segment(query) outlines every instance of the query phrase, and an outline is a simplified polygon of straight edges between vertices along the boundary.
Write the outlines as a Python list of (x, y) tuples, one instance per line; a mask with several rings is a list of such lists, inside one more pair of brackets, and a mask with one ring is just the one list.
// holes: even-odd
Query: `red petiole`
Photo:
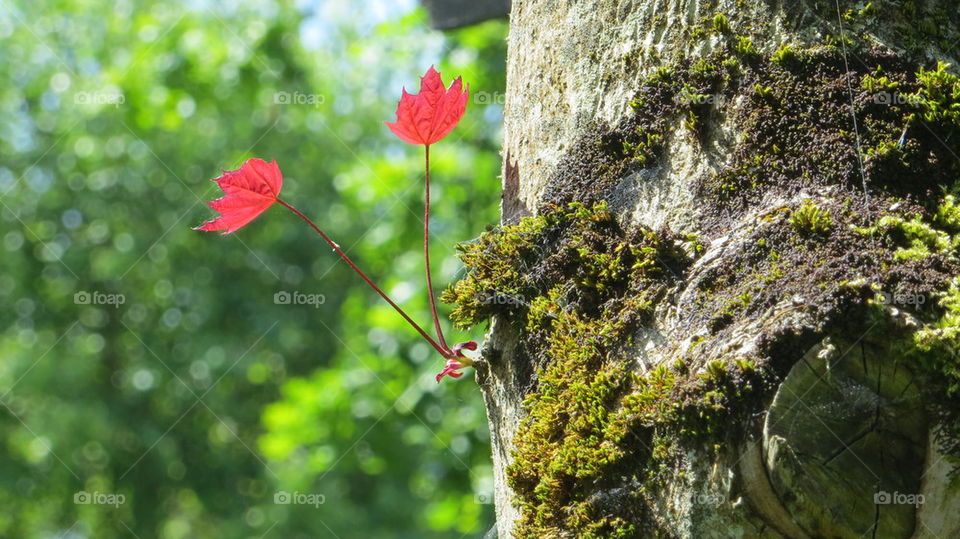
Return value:
[(430, 200), (429, 150), (430, 146), (428, 143), (425, 147), (425, 194), (424, 217), (424, 230), (423, 239), (426, 274), (426, 284), (428, 289), (429, 299), (435, 330), (441, 346), (446, 349), (449, 349), (444, 337), (438, 315), (434, 291), (432, 283), (430, 264), (429, 242)]
[[(294, 207), (277, 197), (276, 201), (299, 217), (315, 230), (353, 271), (357, 274), (375, 291), (403, 317), (405, 321), (409, 324), (436, 350), (445, 358), (452, 359), (458, 356), (445, 344), (441, 335), (431, 288), (431, 306), (435, 324), (441, 343), (438, 343), (424, 330), (397, 304), (361, 270), (360, 270), (339, 246), (310, 219)], [(429, 285), (429, 261), (428, 263), (428, 287)], [(425, 228), (425, 242), (427, 233)]]

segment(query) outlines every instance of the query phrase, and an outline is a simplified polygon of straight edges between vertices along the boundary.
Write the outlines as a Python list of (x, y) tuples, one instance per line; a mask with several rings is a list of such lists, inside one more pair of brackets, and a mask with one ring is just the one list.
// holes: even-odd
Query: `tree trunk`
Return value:
[(498, 536), (751, 537), (957, 537), (960, 525), (950, 474), (958, 451), (958, 364), (960, 209), (953, 203), (960, 172), (960, 85), (952, 69), (936, 62), (956, 62), (959, 24), (955, 1), (793, 2), (717, 0), (573, 1), (514, 1), (511, 16), (505, 117), (503, 225), (463, 249), (469, 273), (446, 298), (457, 304), (453, 319), (465, 326), (493, 319), (476, 375), (484, 393), (492, 436)]

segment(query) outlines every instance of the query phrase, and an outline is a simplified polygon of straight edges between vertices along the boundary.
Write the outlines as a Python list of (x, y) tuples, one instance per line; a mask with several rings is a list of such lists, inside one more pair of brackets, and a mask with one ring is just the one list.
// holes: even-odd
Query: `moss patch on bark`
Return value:
[[(779, 47), (770, 57), (761, 54), (723, 19), (711, 20), (714, 30), (728, 36), (728, 48), (703, 59), (686, 59), (653, 73), (638, 89), (630, 115), (615, 126), (598, 126), (571, 151), (549, 183), (537, 215), (491, 231), (459, 249), (469, 274), (446, 291), (441, 299), (456, 306), (452, 316), (457, 325), (470, 328), (496, 314), (521, 329), (521, 351), (533, 366), (534, 375), (524, 404), (529, 415), (518, 428), (508, 479), (522, 513), (516, 536), (646, 536), (662, 532), (650, 494), (687, 444), (723, 446), (756, 426), (756, 419), (789, 369), (828, 329), (863, 327), (872, 305), (905, 297), (931, 298), (908, 306), (916, 320), (915, 328), (891, 333), (891, 343), (899, 343), (902, 363), (929, 381), (924, 392), (931, 409), (942, 418), (941, 444), (952, 456), (960, 455), (960, 260), (960, 214), (954, 196), (960, 187), (960, 79), (944, 63), (919, 67), (887, 51), (856, 47), (857, 64), (845, 62), (841, 47), (829, 44), (812, 48)], [(718, 173), (698, 178), (700, 237), (641, 227), (624, 231), (604, 205), (624, 178), (636, 171), (659, 166), (670, 127), (682, 122), (692, 143), (710, 140), (721, 121), (730, 121), (739, 135), (731, 160)], [(688, 327), (704, 329), (668, 362), (647, 369), (636, 362), (635, 338), (667, 306), (679, 310)], [(750, 354), (726, 354), (720, 349), (742, 321), (760, 319), (786, 301), (817, 322), (801, 331), (773, 321)], [(692, 277), (691, 268), (709, 242), (721, 241), (735, 232), (747, 238), (744, 245)]]

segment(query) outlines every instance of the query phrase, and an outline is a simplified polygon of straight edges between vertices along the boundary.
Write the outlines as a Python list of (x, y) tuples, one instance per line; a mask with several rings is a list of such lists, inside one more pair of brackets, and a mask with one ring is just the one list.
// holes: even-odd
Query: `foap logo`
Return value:
[(720, 494), (716, 493), (698, 493), (693, 495), (692, 500), (693, 504), (700, 505), (705, 505), (715, 507), (721, 505), (725, 499)]
[(117, 507), (125, 503), (125, 495), (117, 493), (107, 493), (95, 492), (79, 491), (73, 494), (74, 504), (81, 505), (110, 505)]
[(895, 491), (891, 493), (884, 491), (879, 491), (874, 494), (874, 501), (875, 505), (912, 505), (918, 508), (925, 503), (925, 498), (923, 494), (908, 494)]
[(895, 92), (882, 91), (873, 96), (873, 100), (875, 104), (886, 105), (900, 105), (908, 103), (908, 99), (902, 94)]
[(273, 98), (274, 104), (281, 105), (292, 105), (311, 106), (318, 107), (325, 102), (325, 95), (321, 94), (308, 94), (297, 91), (293, 92), (280, 91), (274, 93)]
[(906, 293), (898, 294), (894, 294), (884, 291), (877, 291), (876, 302), (882, 305), (887, 305), (914, 306), (918, 307), (923, 305), (926, 301), (926, 297), (922, 294)]
[(105, 305), (117, 308), (125, 303), (125, 294), (111, 294), (98, 291), (79, 291), (74, 294), (74, 303), (78, 305)]
[(726, 98), (722, 95), (700, 94), (693, 94), (684, 92), (675, 96), (674, 100), (677, 105), (715, 105), (720, 106), (724, 105)]
[(103, 91), (93, 92), (81, 91), (74, 94), (74, 103), (78, 105), (111, 105), (118, 107), (125, 102), (125, 98), (124, 94), (118, 91)]
[(321, 505), (325, 503), (325, 495), (316, 493), (305, 493), (295, 492), (291, 493), (286, 491), (278, 491), (274, 493), (274, 503), (278, 505), (311, 505), (317, 508)]
[(524, 304), (525, 302), (519, 298), (513, 295), (491, 292), (481, 292), (476, 295), (476, 301), (481, 304), (486, 305), (498, 305), (519, 306)]
[(312, 306), (316, 308), (325, 303), (325, 294), (314, 294), (304, 293), (297, 291), (290, 292), (286, 291), (280, 291), (274, 294), (274, 303), (278, 305), (303, 305)]
[(472, 97), (473, 103), (477, 105), (484, 105), (497, 104), (501, 105), (505, 104), (505, 94), (500, 92), (488, 92), (480, 91), (474, 93)]

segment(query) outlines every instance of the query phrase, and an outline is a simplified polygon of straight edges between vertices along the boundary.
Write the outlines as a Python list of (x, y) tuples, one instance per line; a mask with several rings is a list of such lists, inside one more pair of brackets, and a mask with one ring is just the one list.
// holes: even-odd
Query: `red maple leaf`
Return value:
[(432, 65), (421, 80), (420, 94), (408, 94), (404, 87), (396, 112), (397, 121), (393, 123), (386, 122), (391, 131), (402, 140), (412, 144), (430, 145), (444, 138), (458, 123), (464, 114), (469, 93), (469, 87), (462, 89), (462, 82), (459, 76), (447, 90), (439, 74)]
[(212, 231), (224, 230), (223, 234), (229, 234), (243, 227), (262, 213), (275, 203), (282, 187), (282, 176), (279, 168), (275, 161), (270, 163), (254, 158), (246, 161), (237, 171), (226, 171), (218, 178), (214, 179), (226, 195), (207, 204), (221, 215), (195, 228), (195, 230)]

